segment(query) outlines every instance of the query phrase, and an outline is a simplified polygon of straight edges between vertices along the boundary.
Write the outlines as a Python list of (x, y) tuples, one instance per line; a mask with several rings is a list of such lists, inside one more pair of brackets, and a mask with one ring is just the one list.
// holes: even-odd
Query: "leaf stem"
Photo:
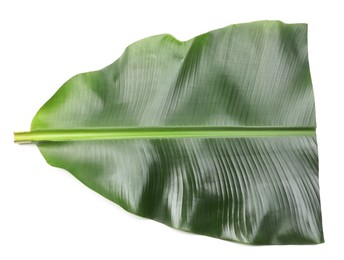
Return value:
[(236, 127), (168, 127), (162, 128), (104, 128), (76, 129), (38, 130), (27, 132), (14, 132), (14, 141), (17, 143), (27, 143), (45, 141), (73, 141), (96, 140), (107, 140), (130, 139), (155, 139), (178, 138), (229, 138), (252, 137), (277, 136), (311, 136), (315, 135), (315, 128), (311, 127)]

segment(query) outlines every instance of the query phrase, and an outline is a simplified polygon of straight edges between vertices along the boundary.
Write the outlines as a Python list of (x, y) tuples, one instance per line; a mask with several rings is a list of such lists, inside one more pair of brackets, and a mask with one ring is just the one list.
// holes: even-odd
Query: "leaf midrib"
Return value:
[(97, 140), (139, 139), (155, 139), (178, 138), (229, 138), (252, 137), (277, 136), (310, 136), (315, 135), (315, 127), (159, 127), (155, 128), (149, 127), (142, 127), (140, 128), (98, 128), (76, 129), (35, 130), (28, 132), (18, 132), (14, 133), (14, 141), (18, 143), (25, 143), (45, 141), (74, 141)]

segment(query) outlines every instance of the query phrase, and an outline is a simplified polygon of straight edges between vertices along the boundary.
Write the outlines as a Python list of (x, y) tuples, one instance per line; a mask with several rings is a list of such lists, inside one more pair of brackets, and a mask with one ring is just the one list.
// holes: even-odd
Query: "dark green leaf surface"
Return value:
[(17, 133), (17, 141), (36, 141), (43, 155), (51, 165), (66, 169), (86, 185), (134, 214), (153, 219), (179, 229), (243, 243), (258, 244), (310, 244), (323, 242), (318, 180), (318, 162), (315, 126), (314, 102), (307, 53), (307, 26), (303, 24), (286, 24), (274, 21), (264, 21), (235, 25), (204, 34), (185, 42), (180, 42), (170, 35), (160, 35), (147, 38), (130, 45), (116, 62), (99, 71), (80, 74), (67, 81), (59, 90), (39, 111), (32, 122), (31, 133)]

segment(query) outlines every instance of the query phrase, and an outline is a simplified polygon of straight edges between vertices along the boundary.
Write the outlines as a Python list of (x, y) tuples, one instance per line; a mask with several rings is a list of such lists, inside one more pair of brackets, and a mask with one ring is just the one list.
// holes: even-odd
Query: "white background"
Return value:
[[(340, 1), (292, 1), (247, 1), (243, 0), (231, 1), (98, 1), (16, 1), (0, 2), (0, 111), (1, 115), (0, 142), (0, 259), (196, 259), (344, 259), (343, 243), (344, 227), (343, 205), (344, 193), (343, 148), (344, 90), (344, 54), (344, 8), (340, 6)], [(169, 33), (184, 41), (202, 33), (234, 23), (248, 22), (257, 20), (281, 20), (288, 23), (304, 22), (309, 24), (309, 57), (316, 101), (320, 166), (320, 182), (325, 244), (313, 246), (247, 246), (212, 238), (180, 232), (156, 222), (131, 215), (84, 186), (67, 172), (48, 165), (34, 145), (13, 145), (13, 131), (28, 130), (33, 116), (45, 101), (68, 79), (77, 73), (100, 69), (116, 60), (128, 44), (151, 35)]]

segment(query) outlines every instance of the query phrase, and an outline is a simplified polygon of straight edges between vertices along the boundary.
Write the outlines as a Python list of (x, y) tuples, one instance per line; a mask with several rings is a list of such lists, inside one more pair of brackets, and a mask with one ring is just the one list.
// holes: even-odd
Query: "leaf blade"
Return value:
[(33, 120), (31, 130), (60, 129), (73, 129), (107, 127), (189, 127), (193, 126), (232, 127), (250, 126), (255, 127), (315, 127), (314, 101), (308, 63), (307, 42), (307, 26), (303, 24), (288, 24), (267, 21), (230, 26), (201, 35), (183, 43), (171, 38), (171, 35), (160, 35), (147, 38), (130, 45), (119, 59), (109, 66), (99, 71), (80, 74), (67, 81), (37, 114)]
[(323, 242), (317, 176), (317, 155), (315, 137), (265, 137), (259, 138), (212, 139), (206, 138), (147, 140), (122, 140), (77, 142), (38, 143), (38, 147), (50, 165), (66, 169), (87, 186), (113, 201), (128, 211), (140, 216), (153, 219), (173, 227), (186, 231), (238, 242), (256, 244), (308, 244)]

